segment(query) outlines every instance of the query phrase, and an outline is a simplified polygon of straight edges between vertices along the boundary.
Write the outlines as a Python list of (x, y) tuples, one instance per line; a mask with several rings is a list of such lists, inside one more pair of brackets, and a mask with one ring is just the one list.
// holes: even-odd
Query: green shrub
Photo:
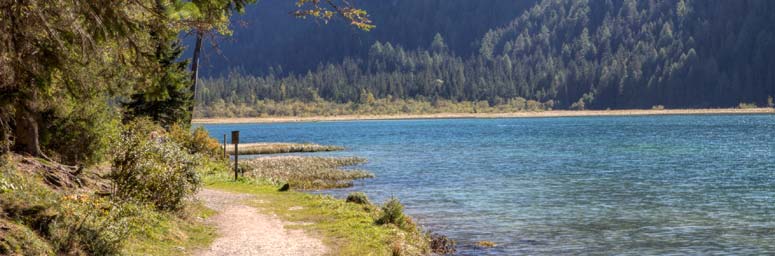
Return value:
[(198, 127), (192, 131), (180, 125), (172, 125), (169, 133), (172, 140), (186, 148), (191, 154), (201, 154), (214, 159), (219, 159), (223, 158), (222, 145), (216, 140), (212, 138), (204, 127)]
[(132, 217), (136, 216), (139, 208), (131, 204), (121, 204), (112, 202), (105, 198), (98, 197), (94, 198), (87, 195), (72, 195), (63, 197), (57, 208), (57, 218), (52, 222), (50, 239), (55, 248), (62, 254), (71, 255), (85, 254), (92, 255), (116, 255), (120, 253), (125, 241), (130, 236)]
[[(44, 249), (48, 248), (60, 255), (116, 255), (123, 246), (123, 242), (131, 230), (130, 223), (135, 215), (136, 207), (131, 204), (120, 204), (112, 201), (108, 198), (94, 197), (84, 194), (69, 194), (64, 196), (41, 183), (39, 176), (18, 175), (18, 171), (6, 166), (0, 168), (0, 177), (14, 185), (0, 193), (0, 225), (3, 217), (25, 226), (11, 229), (21, 232), (28, 230), (34, 232), (38, 236), (29, 236), (24, 240), (6, 241), (5, 249), (0, 249), (0, 255), (5, 255), (1, 250), (28, 250), (13, 244), (17, 242), (26, 243), (39, 249)], [(41, 255), (33, 249), (21, 253), (25, 255)], [(45, 243), (44, 247), (34, 244)]]
[(371, 204), (366, 194), (362, 192), (351, 192), (347, 197), (345, 202), (359, 204), (363, 205), (367, 205)]
[(116, 188), (115, 195), (120, 198), (154, 205), (157, 209), (165, 211), (176, 211), (183, 207), (186, 199), (194, 194), (200, 186), (200, 181), (197, 169), (200, 165), (195, 156), (188, 153), (179, 145), (170, 139), (162, 128), (146, 120), (138, 120), (127, 124), (119, 139), (113, 147), (113, 160), (112, 171), (109, 176)]
[(120, 124), (120, 120), (116, 118), (116, 114), (103, 102), (95, 102), (86, 104), (80, 104), (61, 116), (47, 117), (53, 120), (51, 127), (42, 130), (41, 141), (43, 147), (54, 159), (66, 164), (77, 165), (92, 165), (105, 160), (109, 151), (111, 140), (118, 136)]
[(405, 223), (405, 217), (403, 211), (403, 206), (397, 198), (391, 198), (382, 206), (381, 210), (381, 214), (376, 223), (379, 225), (393, 224), (399, 227), (403, 227)]

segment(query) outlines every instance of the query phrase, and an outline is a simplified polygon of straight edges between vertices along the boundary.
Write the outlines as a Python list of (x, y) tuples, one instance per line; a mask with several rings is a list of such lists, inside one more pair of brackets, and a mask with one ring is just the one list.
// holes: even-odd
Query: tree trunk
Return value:
[(199, 63), (204, 33), (202, 30), (197, 30), (196, 37), (196, 41), (192, 61), (192, 67), (191, 65), (192, 73), (192, 83), (190, 88), (191, 96), (190, 104), (189, 109), (190, 117), (190, 121), (192, 121), (194, 116), (194, 109), (197, 89), (198, 79)]
[(14, 151), (21, 153), (26, 153), (33, 156), (47, 158), (43, 153), (40, 147), (39, 134), (39, 128), (37, 120), (35, 118), (33, 113), (23, 108), (19, 108), (16, 112), (14, 134), (15, 139), (14, 146)]

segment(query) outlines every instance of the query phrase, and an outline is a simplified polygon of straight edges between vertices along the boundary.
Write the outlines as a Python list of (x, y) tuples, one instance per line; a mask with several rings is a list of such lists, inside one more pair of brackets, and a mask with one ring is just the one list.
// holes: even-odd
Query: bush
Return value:
[(362, 192), (351, 192), (347, 197), (345, 202), (359, 204), (363, 205), (367, 205), (371, 204), (366, 194)]
[(768, 96), (767, 101), (767, 106), (771, 108), (775, 108), (775, 100), (772, 96)]
[(381, 215), (376, 222), (379, 225), (393, 224), (399, 227), (403, 227), (405, 223), (405, 217), (403, 211), (403, 206), (397, 198), (392, 198), (386, 202), (381, 209), (382, 210)]
[(95, 102), (78, 105), (61, 116), (46, 117), (52, 120), (52, 126), (41, 130), (41, 143), (45, 151), (50, 153), (54, 159), (66, 164), (77, 165), (92, 165), (105, 160), (109, 151), (111, 140), (118, 136), (120, 123), (106, 103)]
[(198, 127), (192, 132), (180, 125), (177, 124), (170, 127), (170, 136), (172, 140), (186, 148), (190, 154), (201, 154), (214, 159), (219, 159), (223, 158), (222, 145), (216, 140), (210, 137), (209, 133), (202, 127)]
[[(130, 204), (123, 204), (111, 201), (110, 198), (95, 197), (84, 194), (73, 194), (61, 193), (43, 184), (38, 175), (21, 174), (12, 165), (0, 166), (0, 183), (11, 183), (0, 191), (0, 227), (5, 219), (21, 225), (11, 228), (12, 234), (10, 234), (12, 241), (0, 239), (0, 255), (17, 255), (13, 252), (22, 250), (20, 255), (53, 255), (53, 253), (37, 253), (36, 250), (50, 250), (59, 255), (118, 255), (132, 229), (132, 220), (136, 219), (138, 206)], [(36, 235), (14, 238), (13, 232), (32, 233)], [(17, 246), (21, 242), (26, 248)], [(0, 228), (0, 238), (4, 231)]]
[(119, 255), (125, 240), (129, 237), (131, 230), (131, 218), (136, 216), (139, 208), (131, 204), (119, 204), (103, 198), (95, 198), (85, 195), (72, 195), (63, 197), (57, 208), (57, 218), (51, 223), (51, 241), (61, 254), (72, 255), (84, 254), (93, 255)]
[(200, 180), (196, 169), (201, 165), (195, 162), (196, 158), (170, 139), (162, 128), (147, 120), (141, 119), (127, 124), (119, 139), (113, 148), (113, 159), (112, 171), (109, 177), (115, 183), (116, 196), (123, 199), (153, 204), (158, 210), (167, 211), (177, 211), (183, 207), (186, 199), (194, 194), (200, 186)]

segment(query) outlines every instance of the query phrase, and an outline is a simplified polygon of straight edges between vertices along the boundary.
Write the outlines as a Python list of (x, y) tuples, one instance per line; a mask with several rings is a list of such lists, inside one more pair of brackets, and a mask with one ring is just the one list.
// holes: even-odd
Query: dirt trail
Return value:
[(257, 209), (243, 204), (244, 200), (250, 198), (250, 195), (239, 194), (204, 189), (197, 196), (206, 206), (220, 212), (208, 220), (214, 223), (218, 227), (219, 236), (208, 249), (194, 254), (200, 256), (251, 255), (287, 255), (291, 256), (304, 255), (322, 255), (326, 253), (327, 249), (320, 240), (309, 236), (300, 230), (291, 230), (283, 228), (287, 224), (275, 216), (258, 213)]

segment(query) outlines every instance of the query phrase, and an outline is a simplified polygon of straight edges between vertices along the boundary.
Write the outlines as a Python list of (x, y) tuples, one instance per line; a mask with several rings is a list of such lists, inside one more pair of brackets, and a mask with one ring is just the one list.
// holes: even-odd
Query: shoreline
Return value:
[(305, 117), (268, 117), (246, 118), (197, 118), (193, 120), (193, 124), (239, 124), (262, 123), (289, 123), (310, 122), (343, 121), (382, 120), (405, 120), (428, 119), (463, 119), (467, 118), (476, 119), (521, 118), (571, 117), (619, 116), (642, 116), (665, 115), (703, 115), (726, 114), (775, 114), (775, 109), (771, 108), (756, 108), (748, 109), (726, 108), (719, 109), (675, 109), (655, 110), (647, 109), (611, 110), (586, 110), (582, 111), (562, 110), (557, 110), (530, 112), (484, 113), (452, 113), (418, 114), (368, 115), (313, 116)]

